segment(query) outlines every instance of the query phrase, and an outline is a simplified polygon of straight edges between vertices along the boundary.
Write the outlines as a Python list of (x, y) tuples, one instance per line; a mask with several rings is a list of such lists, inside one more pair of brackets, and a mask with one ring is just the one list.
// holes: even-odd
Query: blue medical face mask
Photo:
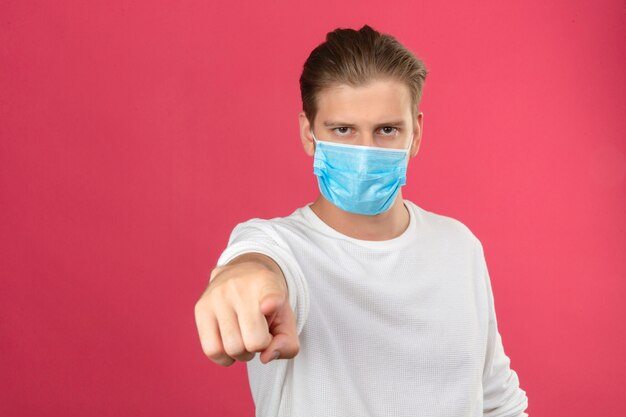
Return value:
[(336, 206), (348, 212), (367, 215), (374, 215), (387, 211), (393, 203), (402, 185), (406, 185), (406, 173), (411, 145), (413, 141), (413, 136), (407, 149), (394, 149), (333, 143), (326, 141), (319, 141), (310, 130), (316, 145), (314, 157), (314, 173), (318, 179), (318, 184), (322, 195)]

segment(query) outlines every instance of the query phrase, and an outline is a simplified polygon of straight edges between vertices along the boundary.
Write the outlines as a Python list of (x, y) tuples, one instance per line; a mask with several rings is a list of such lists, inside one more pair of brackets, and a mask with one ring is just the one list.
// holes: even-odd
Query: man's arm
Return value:
[(497, 330), (490, 331), (485, 371), (483, 378), (483, 416), (488, 417), (528, 417), (528, 414), (524, 412), (528, 405), (528, 401), (525, 391), (520, 388), (518, 376), (515, 371), (510, 368), (510, 360), (504, 351), (501, 337)]
[(278, 358), (292, 358), (299, 352), (299, 344), (294, 314), (289, 304), (288, 289), (282, 270), (274, 260), (268, 256), (258, 253), (244, 253), (224, 265), (214, 268), (211, 274), (209, 285), (195, 305), (195, 316), (203, 352), (213, 361), (221, 365), (229, 366), (237, 360), (248, 361), (254, 357), (256, 352), (261, 352), (261, 361), (265, 363)]
[(487, 290), (489, 313), (489, 321), (488, 340), (483, 377), (483, 417), (529, 417), (525, 411), (528, 405), (528, 401), (525, 391), (520, 388), (518, 376), (515, 371), (510, 368), (510, 358), (505, 354), (501, 336), (498, 330), (493, 293), (487, 268), (485, 262), (485, 277)]

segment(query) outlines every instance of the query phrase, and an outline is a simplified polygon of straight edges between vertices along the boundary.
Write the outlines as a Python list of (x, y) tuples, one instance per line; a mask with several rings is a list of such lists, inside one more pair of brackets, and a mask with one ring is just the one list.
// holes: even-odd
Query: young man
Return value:
[(311, 156), (321, 193), (314, 203), (299, 208), (287, 217), (266, 220), (255, 218), (237, 225), (211, 276), (210, 283), (194, 308), (202, 349), (211, 360), (227, 367), (237, 360), (246, 362), (257, 416), (419, 416), (526, 417), (527, 399), (505, 353), (497, 326), (493, 297), (482, 245), (467, 227), (455, 219), (430, 212), (401, 197), (409, 159), (417, 155), (423, 131), (423, 114), (417, 109), (427, 71), (422, 62), (389, 35), (381, 34), (366, 25), (359, 30), (336, 29), (308, 57), (300, 81), (304, 111), (299, 114), (301, 139), (306, 153)]

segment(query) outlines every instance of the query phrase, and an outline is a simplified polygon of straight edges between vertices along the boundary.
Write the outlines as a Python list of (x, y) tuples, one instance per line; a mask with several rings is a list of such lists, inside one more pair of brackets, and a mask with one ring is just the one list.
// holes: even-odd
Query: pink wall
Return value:
[(0, 416), (251, 416), (254, 412), (243, 363), (221, 369), (202, 355), (192, 309), (235, 223), (254, 217), (284, 216), (317, 197), (311, 162), (299, 145), (297, 113), (301, 108), (297, 81), (304, 60), (330, 29), (368, 25), (392, 34), (423, 58), (430, 71), (423, 98), (424, 134), (419, 156), (412, 161), (405, 196), (425, 209), (460, 219), (483, 241), (505, 348), (529, 398), (531, 416), (622, 416), (626, 382), (625, 338), (626, 218), (626, 18), (623, 1), (417, 2), (281, 2), (143, 1), (71, 2), (3, 1), (0, 5), (0, 225), (2, 232), (0, 266)]

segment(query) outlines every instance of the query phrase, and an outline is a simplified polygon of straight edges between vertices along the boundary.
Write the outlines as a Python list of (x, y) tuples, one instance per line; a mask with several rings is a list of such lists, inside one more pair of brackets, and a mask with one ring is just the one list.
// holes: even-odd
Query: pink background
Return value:
[(623, 416), (626, 391), (625, 335), (626, 257), (626, 11), (623, 0), (480, 2), (278, 2), (151, 1), (3, 1), (0, 5), (0, 225), (2, 232), (0, 266), (0, 416), (253, 416), (253, 406), (243, 363), (224, 369), (210, 362), (201, 351), (192, 310), (234, 225), (250, 218), (284, 216), (314, 199), (318, 193), (311, 162), (299, 143), (297, 114), (301, 107), (297, 77), (308, 54), (335, 27), (359, 28), (365, 23), (392, 35), (423, 59), (430, 71), (423, 95), (424, 137), (418, 156), (411, 163), (405, 197), (426, 209), (462, 220), (481, 240), (486, 252), (505, 349), (529, 398), (530, 416)]

